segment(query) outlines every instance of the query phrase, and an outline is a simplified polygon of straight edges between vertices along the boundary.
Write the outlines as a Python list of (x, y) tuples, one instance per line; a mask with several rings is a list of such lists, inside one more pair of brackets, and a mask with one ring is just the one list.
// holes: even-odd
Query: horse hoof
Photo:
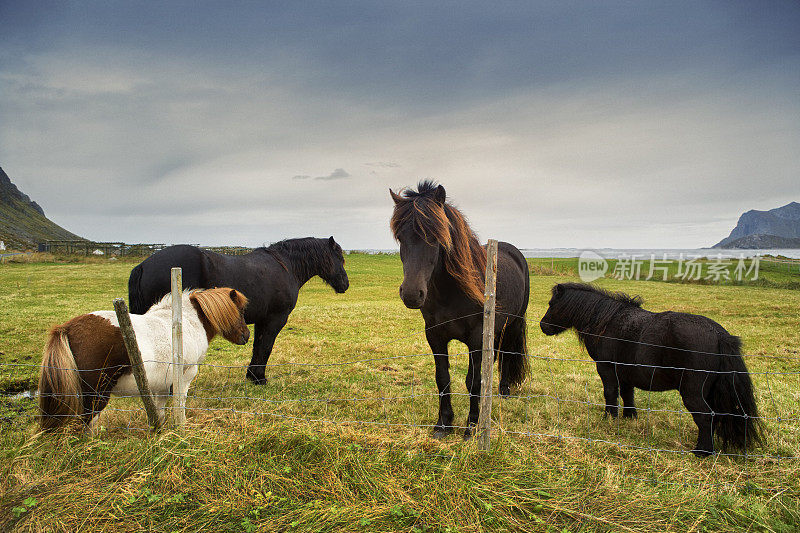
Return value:
[(502, 398), (506, 398), (510, 396), (510, 387), (507, 385), (501, 384), (499, 387), (499, 393)]
[(437, 440), (442, 440), (453, 432), (452, 428), (440, 427), (435, 427), (432, 433), (431, 437)]
[(254, 384), (259, 385), (264, 385), (268, 382), (267, 381), (265, 377), (260, 377), (247, 373), (246, 378)]
[(464, 432), (463, 439), (465, 441), (470, 440), (472, 437), (472, 431), (470, 428), (466, 428)]
[(638, 419), (638, 415), (636, 411), (628, 412), (630, 411), (623, 411), (623, 418), (625, 418)]

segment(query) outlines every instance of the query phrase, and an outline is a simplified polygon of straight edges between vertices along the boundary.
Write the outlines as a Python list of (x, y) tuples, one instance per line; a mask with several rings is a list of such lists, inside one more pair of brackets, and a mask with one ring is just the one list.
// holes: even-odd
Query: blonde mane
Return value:
[[(219, 333), (225, 333), (230, 331), (238, 325), (240, 314), (247, 304), (247, 298), (241, 293), (229, 288), (215, 288), (211, 289), (192, 291), (189, 295), (189, 300), (197, 303), (205, 317), (213, 328)], [(231, 292), (235, 293), (235, 301), (231, 296)]]

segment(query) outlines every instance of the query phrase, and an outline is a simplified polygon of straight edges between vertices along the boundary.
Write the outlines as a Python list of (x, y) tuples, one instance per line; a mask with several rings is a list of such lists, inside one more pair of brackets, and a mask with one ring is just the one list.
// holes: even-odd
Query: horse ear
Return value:
[(401, 203), (403, 200), (403, 198), (395, 193), (389, 188), (390, 196), (391, 196), (393, 200), (396, 205)]
[(554, 296), (558, 297), (562, 295), (563, 295), (565, 289), (564, 288), (562, 284), (557, 284), (554, 288)]
[(446, 196), (446, 192), (444, 187), (441, 185), (439, 185), (436, 190), (434, 194), (434, 198), (438, 203), (443, 204), (445, 203)]
[(336, 248), (336, 243), (333, 236), (330, 236), (328, 240), (328, 243), (331, 248), (334, 249)]
[(234, 303), (238, 303), (238, 295), (236, 290), (235, 289), (231, 289), (230, 293), (230, 297), (231, 299)]

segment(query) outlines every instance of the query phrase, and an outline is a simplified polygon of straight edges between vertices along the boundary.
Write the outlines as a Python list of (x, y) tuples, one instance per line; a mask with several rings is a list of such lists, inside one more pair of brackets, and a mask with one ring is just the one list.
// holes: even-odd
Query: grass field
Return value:
[[(2, 461), (0, 465), (0, 530), (39, 531), (107, 530), (112, 531), (512, 531), (796, 531), (800, 526), (800, 340), (798, 275), (763, 266), (761, 282), (745, 285), (599, 280), (599, 286), (643, 295), (646, 308), (657, 311), (671, 309), (707, 315), (742, 337), (760, 408), (768, 429), (766, 446), (750, 458), (718, 456), (701, 461), (689, 453), (697, 431), (676, 392), (637, 392), (639, 420), (603, 420), (601, 380), (572, 333), (549, 339), (537, 328), (554, 283), (576, 279), (576, 260), (531, 260), (531, 298), (528, 312), (531, 376), (512, 399), (494, 401), (492, 451), (485, 455), (456, 435), (440, 443), (427, 437), (439, 402), (421, 314), (405, 308), (396, 293), (403, 274), (398, 256), (349, 254), (346, 262), (352, 288), (338, 296), (317, 278), (308, 283), (276, 344), (267, 373), (268, 385), (257, 387), (243, 381), (250, 349), (215, 340), (190, 392), (187, 430), (149, 436), (140, 401), (115, 398), (102, 416), (95, 434), (55, 438), (36, 435), (31, 400), (2, 400)], [(47, 327), (83, 312), (110, 308), (113, 297), (126, 296), (127, 276), (133, 263), (101, 261), (89, 263), (32, 262), (0, 264), (0, 388), (12, 392), (33, 386)], [(465, 346), (451, 344), (455, 419), (462, 424), (467, 413)]]

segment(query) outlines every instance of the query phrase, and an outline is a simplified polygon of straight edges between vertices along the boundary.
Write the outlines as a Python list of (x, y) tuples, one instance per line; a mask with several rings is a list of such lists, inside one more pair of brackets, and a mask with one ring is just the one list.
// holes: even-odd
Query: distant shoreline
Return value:
[[(625, 256), (629, 257), (634, 255), (647, 260), (652, 254), (658, 259), (663, 259), (665, 255), (667, 259), (679, 259), (682, 253), (684, 258), (696, 257), (751, 258), (757, 255), (762, 256), (782, 256), (796, 259), (800, 259), (800, 249), (728, 249), (706, 248), (569, 248), (524, 248), (520, 250), (526, 258), (578, 258), (585, 250), (592, 250), (605, 258), (614, 259)], [(355, 249), (348, 252), (375, 254), (394, 254), (399, 253), (399, 249)]]

